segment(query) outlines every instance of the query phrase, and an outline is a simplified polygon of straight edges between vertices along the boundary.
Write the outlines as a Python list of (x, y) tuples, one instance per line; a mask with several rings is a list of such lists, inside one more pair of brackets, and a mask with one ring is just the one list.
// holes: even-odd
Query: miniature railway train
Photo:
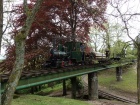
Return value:
[(50, 56), (49, 60), (48, 60), (43, 64), (43, 68), (53, 67), (56, 68), (64, 67), (73, 65), (77, 65), (81, 64), (82, 65), (93, 64), (95, 60), (99, 62), (99, 63), (108, 61), (110, 59), (106, 56), (109, 54), (98, 53), (100, 52), (94, 52), (86, 53), (83, 51), (81, 50), (85, 50), (85, 48), (84, 43), (78, 42), (67, 42), (63, 45), (60, 44), (56, 47), (58, 48), (52, 48), (50, 51)]

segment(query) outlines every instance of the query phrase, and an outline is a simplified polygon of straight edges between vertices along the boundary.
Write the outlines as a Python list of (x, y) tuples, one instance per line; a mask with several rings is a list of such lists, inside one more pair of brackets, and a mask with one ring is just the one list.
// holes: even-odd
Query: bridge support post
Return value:
[(90, 100), (94, 100), (98, 99), (98, 77), (97, 72), (92, 72), (94, 73), (89, 73), (88, 76), (88, 90), (89, 98)]
[(71, 80), (72, 88), (72, 92), (71, 97), (72, 99), (76, 99), (76, 77), (72, 77)]
[(117, 81), (121, 81), (122, 79), (122, 67), (116, 67), (116, 79)]
[(64, 78), (63, 83), (63, 95), (64, 97), (67, 93), (66, 88), (66, 80)]

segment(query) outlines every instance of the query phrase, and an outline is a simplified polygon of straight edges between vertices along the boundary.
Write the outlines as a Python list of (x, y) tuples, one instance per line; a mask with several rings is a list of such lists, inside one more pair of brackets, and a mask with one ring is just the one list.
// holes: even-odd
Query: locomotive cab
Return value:
[(72, 42), (66, 42), (65, 45), (67, 47), (67, 51), (70, 57), (70, 59), (74, 64), (79, 63), (83, 62), (82, 61), (82, 52), (80, 51), (80, 47), (82, 43), (80, 42), (76, 42), (70, 41)]

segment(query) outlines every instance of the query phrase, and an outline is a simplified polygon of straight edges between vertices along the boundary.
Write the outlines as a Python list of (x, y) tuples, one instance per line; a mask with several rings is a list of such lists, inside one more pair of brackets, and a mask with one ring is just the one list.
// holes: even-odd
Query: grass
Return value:
[(62, 90), (63, 86), (62, 88), (62, 84), (57, 84), (51, 87), (45, 86), (44, 86), (43, 90), (42, 88), (41, 91), (46, 93), (50, 93), (54, 91), (57, 91)]
[[(63, 86), (62, 88), (62, 82), (61, 84), (59, 83), (57, 84), (54, 85), (54, 86), (50, 86), (47, 84), (43, 85), (41, 89), (41, 91), (36, 92), (33, 94), (38, 94), (42, 93), (47, 94), (45, 95), (52, 93), (50, 92), (62, 90)], [(29, 94), (31, 90), (30, 89), (29, 87), (28, 89), (18, 90), (17, 93), (22, 94)], [(53, 83), (51, 84), (53, 85)]]
[(20, 96), (19, 98), (13, 100), (12, 105), (92, 105), (87, 103), (87, 102), (76, 100), (63, 98), (49, 97), (45, 96), (31, 95), (22, 95), (24, 96)]
[(120, 89), (127, 92), (136, 93), (137, 91), (137, 78), (136, 74), (133, 70), (129, 70), (123, 77), (124, 78), (123, 81), (115, 83), (114, 85), (113, 83), (113, 87)]
[[(37, 94), (35, 95), (25, 95), (25, 94), (20, 96), (20, 97), (14, 99), (13, 98), (12, 105), (92, 105), (88, 103), (87, 102), (78, 100), (70, 99), (63, 97), (59, 98), (57, 97), (47, 97), (49, 96), (46, 96), (52, 92), (62, 90), (62, 84), (57, 84), (52, 87), (48, 87), (48, 85), (45, 85), (41, 91), (34, 94)], [(67, 83), (68, 85), (68, 82)], [(37, 95), (38, 94), (40, 95)], [(41, 96), (42, 95), (44, 96)]]
[(131, 67), (129, 68), (126, 70), (125, 69), (125, 73), (122, 74), (123, 80), (119, 82), (116, 81), (116, 75), (115, 70), (112, 70), (111, 72), (111, 70), (106, 73), (106, 72), (101, 73), (99, 77), (99, 84), (102, 86), (108, 87), (108, 88), (120, 90), (130, 93), (136, 93), (137, 91), (137, 78), (136, 69), (135, 71), (133, 67)]
[(99, 76), (99, 85), (108, 86), (109, 86), (113, 83), (115, 82), (115, 74), (114, 70), (107, 70), (109, 71), (105, 70), (107, 71), (100, 72), (98, 78)]

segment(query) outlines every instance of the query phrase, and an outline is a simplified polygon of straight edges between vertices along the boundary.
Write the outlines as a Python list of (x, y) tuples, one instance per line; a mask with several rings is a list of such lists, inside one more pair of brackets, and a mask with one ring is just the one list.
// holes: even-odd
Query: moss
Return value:
[(26, 33), (25, 29), (21, 29), (21, 31), (17, 34), (15, 38), (15, 42), (17, 42), (21, 43), (21, 41), (25, 41), (26, 38), (25, 31)]

